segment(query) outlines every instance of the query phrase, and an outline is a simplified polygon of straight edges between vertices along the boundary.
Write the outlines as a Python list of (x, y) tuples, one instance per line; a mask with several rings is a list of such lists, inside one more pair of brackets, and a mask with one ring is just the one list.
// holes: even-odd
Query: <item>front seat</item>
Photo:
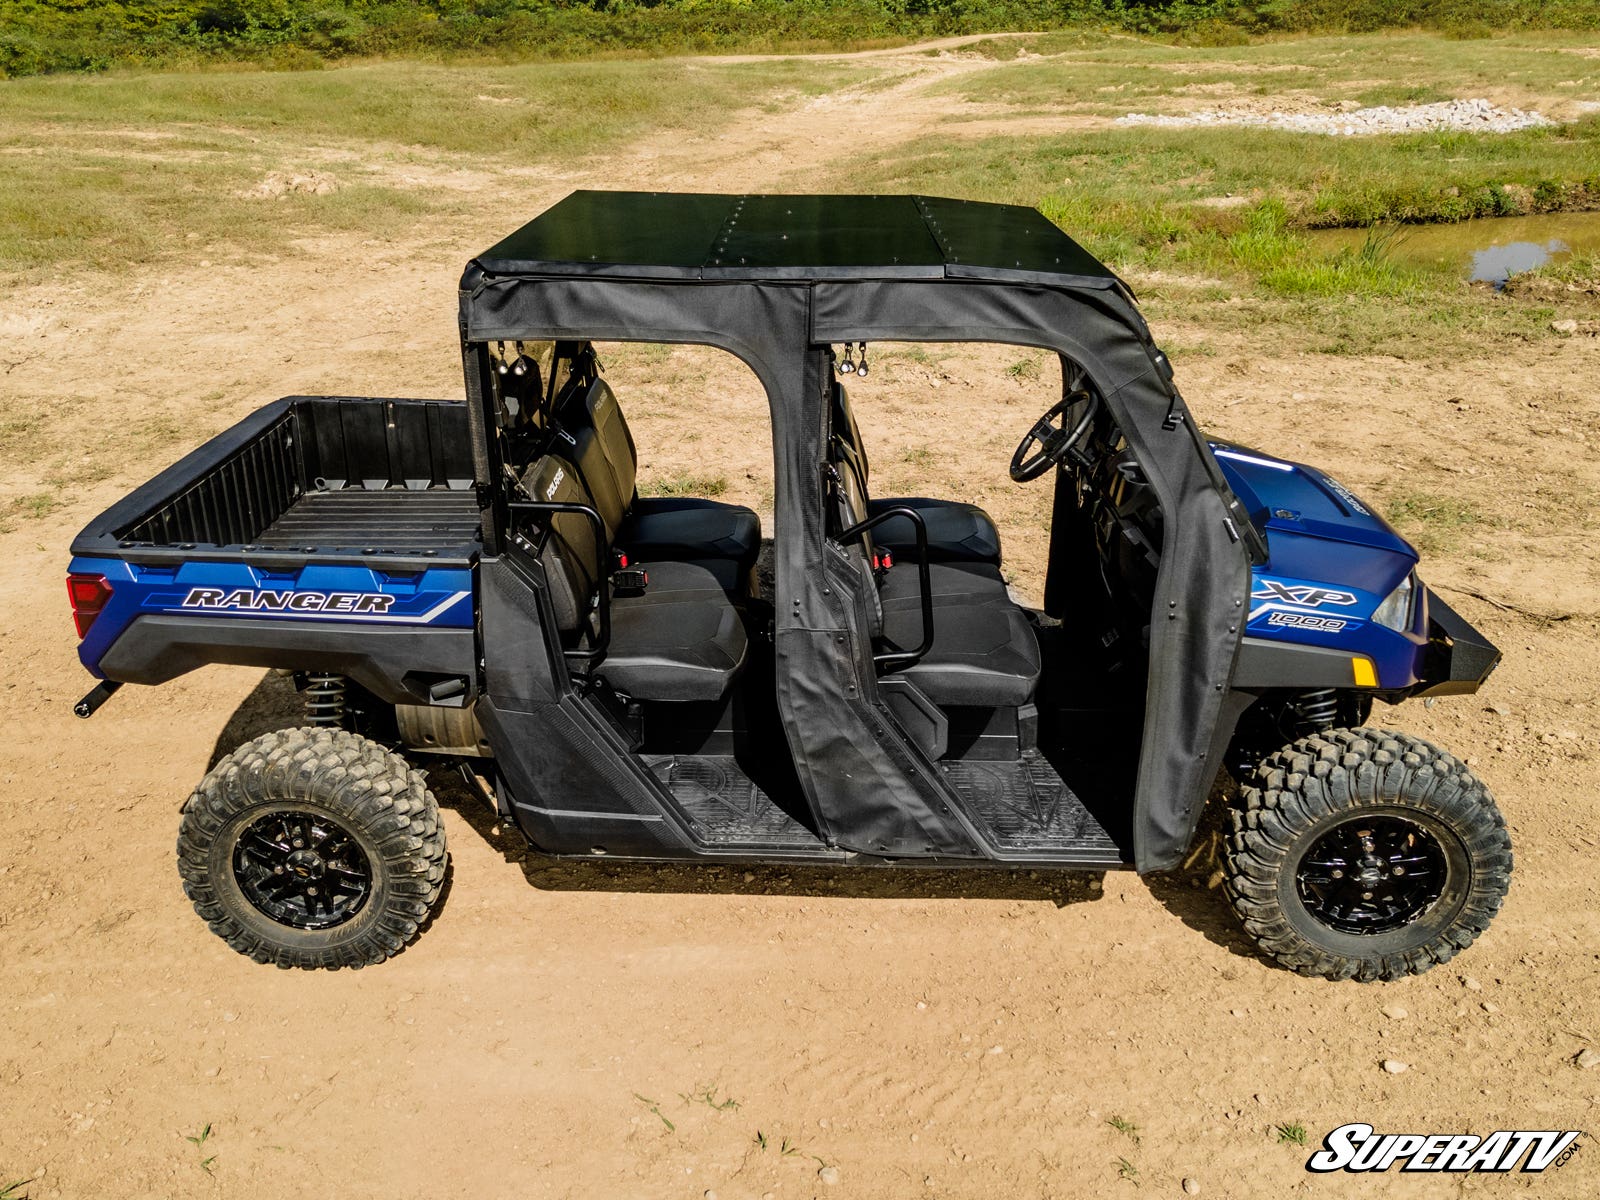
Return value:
[[(988, 562), (930, 563), (929, 574), (933, 619), (933, 643), (919, 660), (895, 672), (916, 683), (929, 700), (940, 706), (1006, 707), (1027, 704), (1035, 694), (1042, 667), (1040, 649), (1031, 623), (1011, 599), (998, 569)], [(839, 543), (857, 567), (867, 594), (869, 631), (880, 651), (910, 651), (923, 640), (920, 575), (913, 549), (887, 569), (875, 566), (883, 556), (871, 530), (846, 544)], [(867, 507), (854, 474), (835, 469), (830, 476), (832, 536), (864, 519)]]
[[(870, 465), (853, 410), (843, 385), (835, 379), (831, 388), (832, 427), (831, 456), (840, 467), (853, 473), (866, 500), (868, 515), (875, 516), (897, 507), (910, 507), (923, 518), (930, 562), (983, 562), (998, 567), (1001, 560), (1000, 537), (991, 517), (978, 506), (962, 502), (923, 497), (871, 498), (869, 485)], [(874, 530), (876, 544), (896, 557), (914, 558), (917, 543), (915, 526), (909, 518), (897, 517), (888, 520)]]
[[(622, 694), (644, 700), (679, 701), (715, 701), (725, 695), (747, 660), (748, 640), (742, 619), (717, 573), (704, 565), (689, 562), (649, 561), (630, 564), (646, 573), (649, 583), (640, 591), (611, 590), (609, 605), (610, 640), (594, 672)], [(544, 569), (555, 620), (566, 648), (581, 651), (594, 648), (599, 631), (596, 603), (602, 572), (611, 572), (612, 547), (597, 537), (593, 524), (579, 512), (548, 515), (533, 549)], [(544, 500), (593, 506), (595, 502), (570, 462), (549, 453), (534, 464), (520, 481), (529, 495)]]

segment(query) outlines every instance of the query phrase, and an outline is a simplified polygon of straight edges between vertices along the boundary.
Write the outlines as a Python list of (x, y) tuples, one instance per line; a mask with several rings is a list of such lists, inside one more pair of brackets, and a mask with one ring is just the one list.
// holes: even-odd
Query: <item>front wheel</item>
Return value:
[(229, 754), (204, 778), (185, 806), (177, 849), (184, 890), (210, 929), (237, 951), (263, 963), (305, 968), (355, 968), (383, 961), (404, 948), (428, 916), (441, 890), (446, 860), (445, 840), (436, 804), (422, 776), (397, 755), (358, 735), (328, 728), (296, 728), (265, 734)]
[(1301, 974), (1365, 981), (1388, 980), (1420, 973), (1451, 958), (1484, 931), (1502, 903), (1513, 867), (1509, 836), (1491, 794), (1463, 763), (1425, 741), (1398, 732), (1362, 729), (1331, 731), (1299, 740), (1262, 760), (1233, 812), (1223, 863), (1228, 896), (1245, 927), (1270, 957)]

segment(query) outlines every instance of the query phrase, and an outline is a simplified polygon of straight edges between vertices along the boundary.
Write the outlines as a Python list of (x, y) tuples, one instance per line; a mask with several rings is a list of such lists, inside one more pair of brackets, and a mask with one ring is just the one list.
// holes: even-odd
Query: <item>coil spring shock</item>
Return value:
[(1338, 721), (1339, 704), (1336, 690), (1329, 688), (1303, 693), (1293, 705), (1291, 710), (1295, 719), (1295, 736), (1306, 736), (1332, 728)]
[(306, 685), (302, 693), (307, 723), (312, 726), (333, 727), (342, 727), (346, 716), (346, 678), (337, 674), (315, 673), (306, 675)]

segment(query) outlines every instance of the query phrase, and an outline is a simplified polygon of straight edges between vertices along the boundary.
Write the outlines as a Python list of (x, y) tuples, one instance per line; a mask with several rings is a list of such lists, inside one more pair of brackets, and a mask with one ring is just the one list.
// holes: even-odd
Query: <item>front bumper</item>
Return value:
[(1414, 696), (1431, 696), (1469, 694), (1477, 691), (1501, 660), (1500, 650), (1430, 589), (1426, 596), (1429, 619), (1429, 640), (1424, 650), (1419, 681), (1409, 693)]

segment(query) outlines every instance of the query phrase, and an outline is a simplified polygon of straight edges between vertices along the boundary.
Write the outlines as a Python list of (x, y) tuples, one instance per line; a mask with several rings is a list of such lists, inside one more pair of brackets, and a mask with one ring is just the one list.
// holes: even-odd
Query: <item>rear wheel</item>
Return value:
[(1302, 974), (1369, 981), (1421, 973), (1470, 945), (1498, 911), (1509, 883), (1513, 857), (1506, 828), (1490, 793), (1462, 762), (1420, 739), (1388, 730), (1335, 730), (1302, 739), (1263, 759), (1233, 812), (1224, 863), (1228, 895), (1246, 929), (1272, 958)]
[(301, 968), (358, 967), (382, 961), (406, 947), (430, 912), (442, 885), (447, 852), (436, 804), (422, 776), (397, 755), (357, 735), (336, 729), (302, 728), (269, 733), (237, 749), (210, 771), (186, 804), (178, 842), (179, 868), (187, 895), (209, 927), (235, 949), (259, 962)]

